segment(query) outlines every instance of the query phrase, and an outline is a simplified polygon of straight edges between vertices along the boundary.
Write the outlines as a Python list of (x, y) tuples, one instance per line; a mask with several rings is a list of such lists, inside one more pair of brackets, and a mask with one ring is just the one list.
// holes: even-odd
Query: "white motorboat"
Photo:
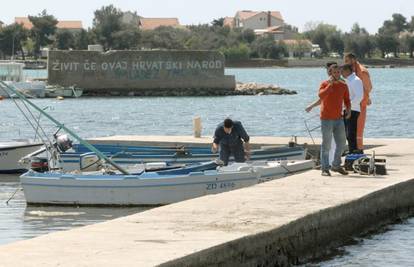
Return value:
[(30, 171), (20, 177), (26, 200), (28, 204), (71, 205), (117, 205), (121, 206), (136, 205), (162, 205), (177, 202), (210, 194), (214, 194), (241, 188), (281, 177), (296, 172), (310, 169), (315, 165), (310, 159), (301, 161), (281, 162), (255, 162), (251, 164), (245, 163), (236, 163), (223, 167), (218, 167), (212, 170), (192, 171), (186, 173), (185, 169), (157, 172), (148, 172), (127, 175), (119, 173), (105, 174), (95, 172), (85, 173), (75, 173), (49, 172), (41, 173)]
[(19, 164), (19, 160), (25, 156), (39, 149), (44, 144), (30, 141), (11, 141), (9, 142), (0, 142), (0, 173), (17, 173), (26, 171), (25, 167)]
[(77, 98), (83, 95), (83, 89), (77, 88), (73, 87), (75, 86), (69, 87), (64, 87), (56, 85), (48, 85), (47, 87), (46, 85), (45, 97), (54, 97)]
[[(18, 91), (28, 97), (33, 98), (41, 98), (45, 97), (46, 82), (42, 81), (36, 81), (26, 80), (23, 74), (24, 63), (8, 62), (0, 62), (0, 81), (2, 81), (6, 84), (13, 87)], [(7, 98), (10, 96), (8, 93), (0, 89), (0, 96)], [(13, 94), (11, 94), (11, 97), (17, 97)]]
[(73, 142), (65, 135), (58, 135), (59, 130), (63, 129), (88, 149), (99, 157), (104, 163), (101, 172), (82, 172), (66, 173), (60, 169), (54, 169), (54, 164), (48, 165), (49, 171), (43, 172), (29, 171), (20, 177), (27, 204), (83, 205), (159, 205), (172, 203), (205, 195), (223, 192), (256, 184), (260, 182), (281, 177), (294, 172), (313, 168), (313, 161), (294, 161), (289, 163), (285, 161), (280, 162), (274, 161), (256, 161), (252, 163), (236, 163), (223, 167), (212, 166), (207, 163), (175, 169), (155, 172), (133, 172), (118, 164), (76, 134), (36, 105), (15, 89), (1, 82), (0, 83), (5, 88), (18, 96), (20, 100), (44, 116), (60, 128), (53, 134), (55, 141), (45, 142), (45, 146), (50, 154), (49, 162), (54, 162), (58, 160), (60, 153), (67, 151)]

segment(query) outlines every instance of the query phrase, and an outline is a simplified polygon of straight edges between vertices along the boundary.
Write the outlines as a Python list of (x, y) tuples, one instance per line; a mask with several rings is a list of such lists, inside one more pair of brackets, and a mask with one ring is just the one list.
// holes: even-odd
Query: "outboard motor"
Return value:
[(72, 140), (68, 137), (69, 136), (65, 134), (63, 135), (59, 135), (55, 136), (56, 144), (57, 149), (62, 153), (65, 152), (71, 148), (72, 148)]

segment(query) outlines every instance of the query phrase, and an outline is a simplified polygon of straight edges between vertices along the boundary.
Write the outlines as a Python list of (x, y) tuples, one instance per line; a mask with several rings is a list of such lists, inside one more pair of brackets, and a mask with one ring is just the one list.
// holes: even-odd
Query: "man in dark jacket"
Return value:
[(243, 162), (247, 159), (249, 159), (250, 153), (249, 136), (242, 125), (240, 121), (234, 121), (228, 118), (218, 125), (215, 131), (214, 138), (212, 146), (212, 152), (216, 154), (219, 149), (220, 156), (220, 160), (224, 161), (224, 165), (227, 165), (229, 160), (230, 154), (234, 156), (236, 162)]

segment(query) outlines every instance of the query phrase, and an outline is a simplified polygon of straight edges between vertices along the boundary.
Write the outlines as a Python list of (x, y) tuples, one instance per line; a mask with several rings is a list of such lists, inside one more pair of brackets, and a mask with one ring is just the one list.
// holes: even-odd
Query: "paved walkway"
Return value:
[[(138, 214), (71, 230), (53, 233), (28, 240), (20, 241), (0, 247), (0, 266), (151, 266), (164, 263), (237, 240), (280, 228), (296, 220), (323, 210), (356, 200), (388, 187), (414, 178), (414, 139), (368, 139), (367, 143), (384, 146), (375, 148), (377, 156), (386, 155), (389, 175), (382, 177), (370, 177), (355, 175), (345, 177), (337, 175), (330, 177), (321, 177), (319, 171), (312, 171), (238, 190), (216, 195), (211, 195), (149, 210)], [(228, 254), (236, 248), (229, 245)], [(287, 141), (285, 139), (273, 139)]]

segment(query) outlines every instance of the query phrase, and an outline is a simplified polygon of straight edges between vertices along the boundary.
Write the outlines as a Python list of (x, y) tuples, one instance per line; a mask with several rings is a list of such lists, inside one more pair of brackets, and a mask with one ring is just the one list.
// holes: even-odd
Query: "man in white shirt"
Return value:
[(351, 117), (348, 119), (344, 118), (347, 140), (348, 141), (349, 153), (359, 153), (357, 145), (357, 126), (358, 118), (360, 114), (361, 110), (361, 105), (360, 105), (364, 95), (364, 89), (362, 81), (353, 71), (352, 65), (346, 64), (342, 66), (341, 65), (342, 75), (346, 80), (348, 86), (350, 99), (351, 103)]

